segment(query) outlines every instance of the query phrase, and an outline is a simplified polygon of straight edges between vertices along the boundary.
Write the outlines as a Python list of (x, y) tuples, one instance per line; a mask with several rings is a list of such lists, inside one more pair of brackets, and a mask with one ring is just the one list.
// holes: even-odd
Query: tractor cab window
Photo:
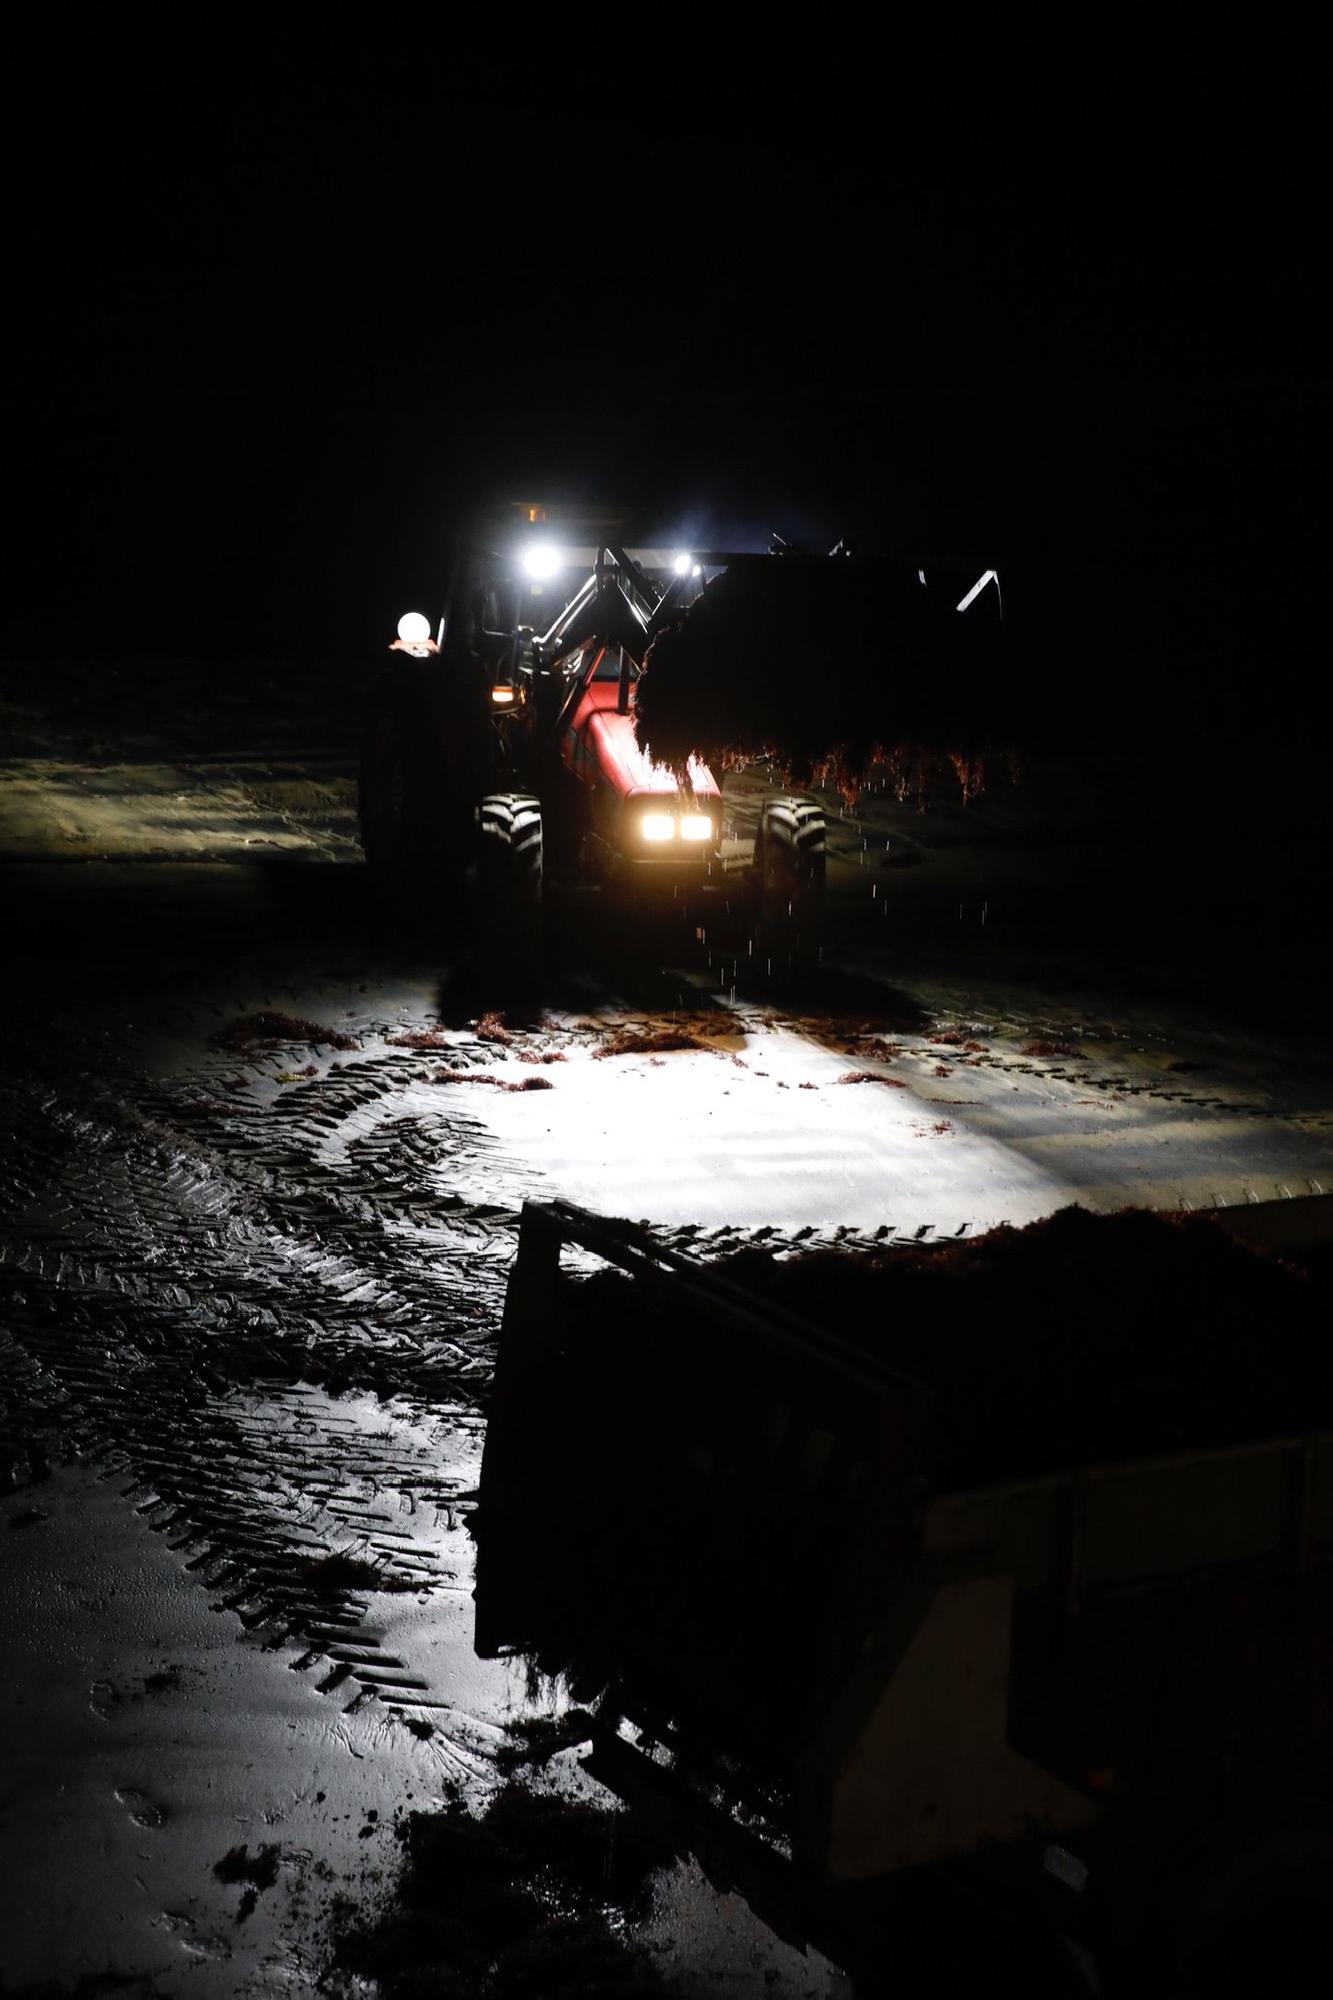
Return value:
[(486, 636), (510, 635), (520, 623), (520, 609), (518, 587), (513, 581), (505, 579), (491, 579), (486, 584), (482, 594), (480, 624)]

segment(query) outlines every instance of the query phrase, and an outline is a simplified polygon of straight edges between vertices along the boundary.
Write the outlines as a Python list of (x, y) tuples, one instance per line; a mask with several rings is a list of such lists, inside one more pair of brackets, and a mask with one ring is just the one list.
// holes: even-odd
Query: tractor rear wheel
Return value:
[(540, 800), (526, 793), (490, 794), (481, 801), (478, 817), (479, 841), (477, 861), (478, 934), (486, 956), (508, 963), (526, 963), (536, 954), (543, 883), (543, 830)]
[(767, 956), (784, 967), (792, 961), (816, 959), (822, 935), (825, 885), (826, 831), (822, 807), (813, 799), (783, 795), (764, 802), (754, 856), (758, 904), (757, 941)]

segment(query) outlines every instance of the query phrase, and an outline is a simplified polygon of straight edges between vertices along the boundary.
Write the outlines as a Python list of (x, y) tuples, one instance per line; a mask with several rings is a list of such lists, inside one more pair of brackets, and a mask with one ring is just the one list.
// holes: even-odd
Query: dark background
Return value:
[(689, 539), (834, 538), (849, 526), (905, 553), (1004, 565), (1016, 672), (1097, 723), (1211, 730), (1244, 745), (1259, 724), (1301, 738), (1322, 680), (1329, 370), (1323, 288), (1328, 68), (1321, 48), (1281, 36), (1241, 47), (1213, 23), (1159, 23), (1138, 42), (1018, 46), (908, 51), (904, 44), (739, 50), (726, 72), (681, 46), (649, 99), (627, 55), (596, 75), (571, 49), (509, 82), (504, 43), (407, 49), (391, 74), (348, 49), (133, 46), (30, 52), (10, 73), (6, 171), (12, 350), (2, 381), (7, 446), (5, 644), (10, 653), (259, 652), (306, 660), (376, 649), (407, 602), (432, 609), (448, 519), (478, 496), (638, 500)]

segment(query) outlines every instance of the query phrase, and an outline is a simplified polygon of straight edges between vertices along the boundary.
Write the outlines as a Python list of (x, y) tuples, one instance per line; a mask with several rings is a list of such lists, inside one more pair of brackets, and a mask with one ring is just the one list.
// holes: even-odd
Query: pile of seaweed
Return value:
[(600, 1060), (628, 1054), (652, 1054), (688, 1050), (716, 1053), (715, 1046), (689, 1030), (677, 1027), (651, 1028), (625, 1027), (608, 1031), (602, 1042), (593, 1051), (594, 1059)]
[[(744, 1248), (708, 1266), (750, 1298), (783, 1308), (879, 1367), (926, 1387), (930, 1409), (922, 1474), (937, 1486), (1052, 1473), (1073, 1465), (1224, 1446), (1333, 1422), (1333, 1346), (1324, 1333), (1327, 1280), (1239, 1243), (1210, 1217), (1131, 1209), (1098, 1215), (1073, 1205), (1035, 1223), (941, 1244), (783, 1255), (770, 1248)], [(615, 1380), (660, 1361), (660, 1350), (624, 1343), (624, 1326), (638, 1322), (646, 1305), (628, 1278), (609, 1270), (565, 1283), (568, 1337), (594, 1375), (607, 1368)], [(709, 1393), (753, 1397), (772, 1371), (762, 1347), (703, 1336)], [(682, 1361), (691, 1351), (690, 1336), (673, 1344)]]
[(353, 1036), (320, 1023), (267, 1007), (249, 1015), (239, 1017), (213, 1033), (210, 1039), (215, 1047), (242, 1054), (253, 1048), (293, 1043), (350, 1051), (361, 1046)]
[(922, 799), (941, 770), (952, 769), (968, 797), (984, 783), (987, 759), (1014, 747), (1015, 690), (1005, 685), (994, 593), (959, 615), (952, 588), (928, 589), (916, 570), (882, 561), (786, 556), (736, 560), (652, 643), (636, 693), (636, 734), (641, 747), (685, 781), (692, 757), (720, 770), (761, 758), (772, 761), (789, 784), (834, 784), (852, 799), (874, 766), (886, 766), (901, 796)]
[(1009, 1227), (935, 1247), (890, 1247), (868, 1254), (827, 1251), (783, 1259), (761, 1250), (740, 1251), (714, 1268), (751, 1294), (783, 1307), (926, 1386), (932, 1399), (924, 1472), (936, 1484), (968, 1483), (1056, 1471), (1078, 1463), (1136, 1458), (1298, 1432), (1333, 1419), (1333, 1344), (1322, 1334), (1327, 1292), (1309, 1273), (1234, 1241), (1211, 1217), (1133, 1210), (1097, 1215), (1074, 1205), (1022, 1229)]

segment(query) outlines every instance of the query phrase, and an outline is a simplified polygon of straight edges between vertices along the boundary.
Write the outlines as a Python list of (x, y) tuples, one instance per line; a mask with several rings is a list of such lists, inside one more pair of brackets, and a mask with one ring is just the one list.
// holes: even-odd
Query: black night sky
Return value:
[(119, 55), (106, 76), (40, 61), (14, 78), (7, 167), (12, 318), (19, 337), (6, 369), (8, 644), (20, 650), (354, 651), (376, 642), (403, 597), (429, 596), (448, 518), (480, 493), (611, 496), (717, 537), (861, 533), (911, 555), (952, 552), (1007, 564), (1012, 614), (1051, 674), (1085, 672), (1128, 699), (1163, 674), (1217, 686), (1270, 647), (1303, 675), (1314, 627), (1329, 393), (1318, 239), (1326, 192), (1321, 70), (1301, 47), (1219, 52), (1215, 38), (1163, 32), (1151, 62), (1047, 49), (1018, 96), (997, 84), (978, 118), (943, 69), (904, 72), (888, 95), (847, 93), (849, 58), (783, 113), (777, 81), (744, 89), (710, 74), (629, 114), (602, 86), (529, 100), (455, 78), (435, 96), (422, 75), (313, 74), (305, 60), (191, 62), (154, 81)]

